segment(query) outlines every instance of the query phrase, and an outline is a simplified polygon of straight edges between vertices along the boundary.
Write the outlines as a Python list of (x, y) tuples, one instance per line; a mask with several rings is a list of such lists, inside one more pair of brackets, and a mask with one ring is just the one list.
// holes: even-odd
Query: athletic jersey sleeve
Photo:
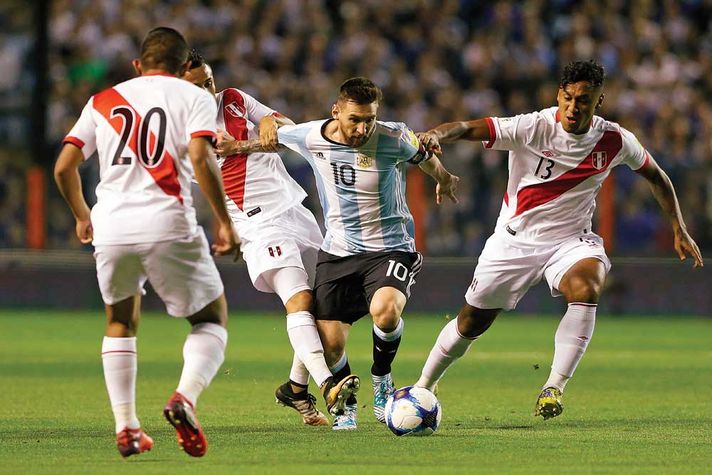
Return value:
[(313, 163), (313, 158), (311, 153), (307, 147), (306, 138), (311, 128), (310, 122), (305, 124), (289, 125), (282, 126), (278, 130), (278, 142), (288, 148), (302, 156), (306, 160), (311, 163)]
[(84, 107), (78, 120), (64, 139), (63, 143), (70, 143), (80, 148), (84, 156), (85, 160), (92, 156), (96, 150), (96, 129), (97, 125), (92, 114), (93, 108), (93, 96)]
[(529, 142), (534, 132), (538, 122), (542, 118), (540, 112), (534, 112), (505, 118), (491, 117), (486, 118), (490, 133), (491, 140), (482, 143), (486, 148), (490, 148), (496, 150), (514, 150)]
[(213, 141), (215, 140), (216, 134), (217, 105), (213, 97), (208, 93), (204, 91), (196, 91), (199, 92), (195, 99), (186, 124), (187, 140), (197, 137), (206, 137)]
[(243, 97), (248, 120), (255, 124), (259, 124), (260, 120), (266, 116), (274, 114), (274, 110), (266, 106), (250, 95), (241, 90), (240, 92)]
[(625, 164), (633, 170), (637, 170), (644, 166), (649, 159), (649, 154), (645, 148), (638, 141), (634, 134), (622, 127), (620, 129), (622, 137), (622, 147), (621, 154), (622, 158), (621, 163)]

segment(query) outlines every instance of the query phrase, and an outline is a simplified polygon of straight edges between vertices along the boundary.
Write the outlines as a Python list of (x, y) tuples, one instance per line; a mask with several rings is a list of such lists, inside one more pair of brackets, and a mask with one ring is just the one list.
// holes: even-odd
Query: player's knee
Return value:
[(602, 289), (602, 283), (597, 279), (590, 278), (586, 276), (573, 276), (568, 279), (566, 287), (562, 291), (568, 302), (598, 303)]
[(226, 297), (223, 293), (222, 295), (199, 311), (186, 319), (193, 325), (200, 323), (214, 323), (226, 327), (228, 318)]
[(463, 337), (470, 338), (476, 337), (487, 331), (494, 321), (500, 310), (498, 309), (486, 310), (478, 309), (467, 304), (460, 312), (457, 319), (458, 325), (458, 331)]
[(307, 290), (303, 290), (298, 292), (291, 297), (289, 299), (286, 303), (285, 306), (287, 313), (291, 313), (303, 311), (313, 312), (313, 301), (312, 292)]
[(376, 327), (385, 332), (390, 332), (396, 329), (400, 320), (400, 317), (402, 310), (396, 303), (382, 306), (375, 312), (372, 310), (373, 321)]

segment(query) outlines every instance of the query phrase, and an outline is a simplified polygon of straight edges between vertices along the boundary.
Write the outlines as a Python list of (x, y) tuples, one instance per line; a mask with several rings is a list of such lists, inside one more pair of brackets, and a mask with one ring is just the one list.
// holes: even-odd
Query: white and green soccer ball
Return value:
[(430, 435), (436, 431), (439, 426), (442, 415), (441, 406), (435, 395), (430, 391), (424, 388), (409, 386), (395, 390), (388, 399), (385, 406), (386, 424), (391, 431), (398, 436), (407, 435)]

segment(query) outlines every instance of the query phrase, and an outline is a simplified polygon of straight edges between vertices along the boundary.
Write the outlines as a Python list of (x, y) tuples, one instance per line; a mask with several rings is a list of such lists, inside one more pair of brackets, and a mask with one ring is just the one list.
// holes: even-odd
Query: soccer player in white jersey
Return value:
[[(207, 441), (195, 413), (196, 400), (214, 377), (223, 361), (227, 337), (227, 306), (221, 281), (202, 228), (197, 225), (190, 187), (193, 175), (208, 199), (218, 223), (213, 251), (220, 256), (237, 250), (237, 237), (223, 199), (223, 188), (212, 146), (216, 133), (216, 104), (211, 96), (179, 78), (188, 67), (188, 47), (180, 32), (161, 27), (150, 31), (142, 43), (140, 59), (133, 61), (139, 77), (118, 84), (91, 97), (76, 124), (66, 137), (55, 167), (55, 179), (76, 220), (76, 232), (81, 242), (94, 244), (98, 280), (107, 315), (106, 333), (102, 346), (104, 376), (116, 424), (117, 447), (123, 457), (151, 450), (154, 441), (142, 431), (135, 409), (135, 390), (137, 366), (136, 338), (142, 289), (147, 279), (164, 302), (170, 316), (186, 318), (192, 327), (183, 348), (184, 366), (177, 388), (164, 407), (164, 415), (176, 430), (179, 445), (191, 456), (203, 456), (207, 449)], [(101, 180), (96, 189), (97, 204), (90, 210), (83, 197), (78, 168), (82, 161), (95, 155), (99, 159)]]
[(295, 124), (288, 118), (261, 103), (245, 92), (235, 88), (229, 88), (217, 93), (212, 70), (201, 55), (192, 50), (190, 57), (191, 66), (183, 78), (209, 92), (217, 101), (218, 153), (226, 195), (227, 208), (241, 238), (241, 250), (254, 286), (259, 291), (278, 294), (287, 312), (287, 332), (295, 353), (289, 381), (277, 388), (275, 395), (279, 403), (297, 410), (302, 416), (304, 423), (313, 426), (328, 425), (329, 421), (315, 406), (315, 397), (307, 392), (309, 373), (319, 386), (329, 411), (334, 414), (343, 412), (346, 399), (359, 388), (358, 376), (350, 375), (335, 383), (324, 358), (324, 353), (312, 312), (313, 303), (312, 290), (317, 254), (324, 237), (314, 217), (301, 203), (307, 195), (287, 172), (279, 155), (275, 153), (235, 153), (236, 149), (247, 140), (261, 138), (260, 143), (267, 149), (277, 149), (277, 126)]
[[(351, 325), (367, 313), (373, 316), (373, 365), (371, 369), (374, 392), (374, 413), (379, 421), (385, 422), (384, 407), (387, 398), (394, 389), (391, 368), (404, 329), (401, 315), (422, 259), (415, 246), (413, 219), (406, 203), (405, 174), (409, 162), (417, 165), (437, 181), (437, 202), (445, 195), (455, 201), (454, 193), (459, 179), (445, 170), (438, 158), (425, 153), (413, 132), (403, 123), (377, 121), (377, 113), (382, 94), (379, 88), (366, 78), (351, 78), (341, 85), (338, 98), (332, 109), (332, 118), (279, 128), (279, 142), (302, 155), (313, 167), (325, 220), (326, 235), (318, 257), (315, 286), (315, 314), (326, 357), (337, 381), (351, 373), (345, 349)], [(351, 397), (344, 414), (335, 418), (333, 429), (356, 429), (356, 399)]]
[(559, 85), (556, 107), (508, 118), (490, 118), (443, 124), (421, 135), (421, 140), (428, 150), (439, 152), (441, 143), (459, 140), (483, 141), (486, 148), (509, 151), (509, 179), (498, 221), (479, 258), (472, 282), (465, 295), (466, 302), (456, 318), (444, 327), (431, 351), (416, 385), (433, 389), (448, 367), (465, 354), (474, 340), (487, 330), (501, 311), (513, 309), (529, 288), (544, 278), (550, 287), (552, 296), (565, 296), (568, 306), (555, 335), (555, 347), (551, 372), (540, 393), (535, 406), (535, 415), (548, 419), (561, 414), (563, 389), (572, 376), (592, 337), (597, 306), (610, 265), (601, 240), (591, 229), (596, 194), (613, 167), (625, 164), (647, 180), (656, 199), (670, 220), (674, 236), (674, 248), (682, 261), (689, 254), (694, 260), (694, 268), (704, 265), (699, 249), (687, 231), (672, 183), (648, 152), (629, 131), (594, 114), (603, 101), (604, 69), (594, 61), (575, 61), (565, 66)]

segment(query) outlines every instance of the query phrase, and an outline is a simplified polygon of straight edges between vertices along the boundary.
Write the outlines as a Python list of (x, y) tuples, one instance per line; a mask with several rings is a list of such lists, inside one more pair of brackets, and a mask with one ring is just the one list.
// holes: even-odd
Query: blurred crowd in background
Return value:
[[(145, 32), (156, 26), (175, 26), (213, 66), (218, 89), (236, 86), (298, 122), (328, 117), (339, 84), (353, 75), (367, 76), (383, 88), (384, 100), (379, 119), (405, 122), (418, 132), (447, 121), (523, 113), (554, 105), (561, 67), (573, 59), (596, 59), (606, 67), (605, 101), (599, 114), (632, 130), (671, 177), (676, 186), (689, 229), (703, 250), (712, 251), (712, 98), (712, 2), (705, 0), (542, 0), (520, 1), (435, 0), (244, 0), (123, 0), (57, 0), (50, 2), (49, 61), (51, 83), (48, 138), (55, 152), (91, 94), (133, 76), (131, 65)], [(32, 82), (27, 66), (33, 40), (30, 15), (23, 3), (11, 1), (0, 6), (0, 140), (0, 247), (23, 247), (24, 170), (32, 161), (24, 144), (35, 138), (24, 110)], [(478, 144), (464, 143), (445, 148), (444, 163), (461, 178), (460, 205), (429, 205), (427, 215), (427, 254), (433, 256), (474, 256), (481, 249), (497, 218), (506, 181), (506, 153), (486, 150)], [(614, 255), (673, 255), (670, 227), (643, 180), (623, 166), (614, 171), (617, 209)], [(78, 247), (71, 216), (52, 185), (48, 207), (49, 248)], [(308, 164), (289, 161), (290, 172), (311, 193), (307, 206), (321, 216)], [(96, 160), (84, 174), (85, 187), (92, 190), (97, 180)]]

